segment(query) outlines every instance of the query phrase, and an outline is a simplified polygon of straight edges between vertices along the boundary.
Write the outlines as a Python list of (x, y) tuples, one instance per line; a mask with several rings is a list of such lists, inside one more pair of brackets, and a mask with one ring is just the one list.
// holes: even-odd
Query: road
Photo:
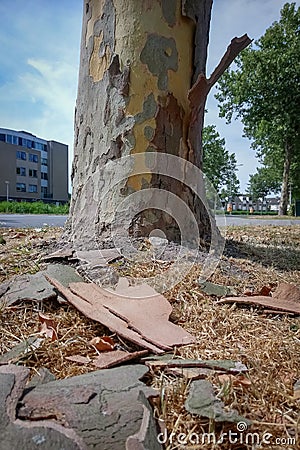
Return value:
[[(31, 215), (9, 214), (0, 214), (0, 227), (13, 228), (41, 228), (47, 226), (63, 227), (68, 216), (58, 215)], [(300, 225), (300, 219), (275, 219), (271, 217), (263, 219), (254, 217), (240, 216), (226, 216), (226, 225), (242, 226), (273, 225), (281, 226)], [(221, 227), (224, 223), (224, 219), (219, 222), (217, 217), (217, 222)]]
[[(264, 218), (260, 218), (256, 216), (248, 217), (250, 216), (229, 216), (227, 215), (225, 219), (226, 221), (226, 226), (258, 226), (262, 225), (266, 226), (271, 225), (279, 226), (283, 226), (300, 225), (300, 218), (298, 219), (293, 218), (289, 219), (283, 218), (285, 219), (273, 218), (271, 216)], [(217, 221), (218, 225), (224, 224), (224, 219), (219, 222), (217, 216)]]
[(19, 214), (0, 214), (0, 227), (11, 228), (42, 228), (48, 226), (63, 227), (68, 216), (60, 215), (40, 215), (34, 214), (30, 215), (24, 214), (25, 215)]

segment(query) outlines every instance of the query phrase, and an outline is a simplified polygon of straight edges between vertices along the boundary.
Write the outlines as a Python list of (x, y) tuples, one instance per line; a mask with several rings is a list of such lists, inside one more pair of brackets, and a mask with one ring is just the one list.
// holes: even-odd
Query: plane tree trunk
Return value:
[(282, 180), (281, 195), (279, 209), (279, 215), (287, 215), (288, 204), (289, 196), (289, 184), (290, 170), (292, 159), (292, 146), (288, 139), (286, 139), (285, 146), (285, 153), (283, 173)]
[[(79, 80), (75, 119), (74, 160), (72, 170), (73, 191), (69, 218), (67, 223), (65, 235), (76, 247), (88, 250), (109, 245), (112, 227), (116, 227), (116, 219), (122, 229), (126, 222), (129, 232), (146, 235), (158, 229), (170, 240), (180, 240), (181, 226), (178, 226), (176, 214), (180, 211), (185, 216), (181, 201), (186, 204), (188, 213), (196, 224), (201, 239), (209, 240), (211, 235), (211, 222), (203, 196), (201, 173), (198, 180), (186, 179), (191, 173), (184, 164), (186, 160), (198, 168), (202, 167), (202, 151), (201, 140), (206, 97), (211, 87), (242, 48), (249, 44), (249, 38), (245, 37), (233, 40), (222, 60), (208, 80), (205, 75), (212, 0), (88, 0), (84, 4)], [(153, 164), (152, 155), (171, 155), (171, 159), (166, 158), (165, 168), (161, 171), (161, 157)], [(175, 193), (176, 197), (162, 197), (165, 192)], [(184, 218), (184, 226), (189, 227), (190, 222)], [(199, 191), (195, 195), (194, 184)]]

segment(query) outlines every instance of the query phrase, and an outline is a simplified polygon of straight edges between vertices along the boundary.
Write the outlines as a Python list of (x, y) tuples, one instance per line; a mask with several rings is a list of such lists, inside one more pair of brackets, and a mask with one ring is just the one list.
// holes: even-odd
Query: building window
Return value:
[(29, 184), (29, 192), (32, 193), (37, 193), (37, 185), (35, 185)]
[(48, 174), (44, 172), (41, 172), (41, 179), (46, 180), (48, 180)]
[(41, 158), (41, 164), (47, 166), (48, 165), (48, 161), (47, 158)]
[(5, 134), (1, 133), (0, 134), (0, 141), (6, 142), (4, 141), (6, 140), (5, 137), (6, 137)]
[(29, 177), (32, 177), (37, 178), (37, 170), (33, 169), (29, 169)]
[(16, 154), (17, 159), (26, 160), (26, 153), (21, 151), (17, 151)]
[(30, 154), (29, 155), (29, 161), (33, 162), (38, 163), (38, 155)]
[(16, 170), (16, 174), (22, 176), (26, 176), (26, 168), (22, 167), (17, 167)]
[(9, 134), (7, 134), (6, 137), (6, 142), (12, 144), (13, 140), (13, 136)]
[(18, 136), (13, 136), (13, 143), (14, 145), (18, 145)]
[(24, 183), (17, 183), (16, 186), (16, 191), (19, 192), (26, 192), (26, 184)]

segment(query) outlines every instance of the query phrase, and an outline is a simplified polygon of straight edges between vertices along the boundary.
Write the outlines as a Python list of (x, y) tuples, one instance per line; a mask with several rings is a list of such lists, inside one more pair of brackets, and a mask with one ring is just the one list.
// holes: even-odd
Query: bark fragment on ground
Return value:
[(202, 417), (206, 417), (212, 419), (216, 422), (243, 422), (247, 424), (252, 423), (233, 410), (226, 410), (222, 401), (216, 397), (212, 384), (206, 380), (196, 380), (191, 383), (190, 390), (185, 403), (185, 407), (187, 411), (193, 414), (197, 414)]
[(227, 297), (223, 299), (219, 300), (219, 303), (239, 303), (260, 306), (264, 308), (269, 308), (272, 310), (284, 311), (296, 314), (300, 314), (300, 290), (297, 286), (287, 283), (280, 283), (274, 292), (272, 298), (271, 296), (259, 295), (239, 297)]
[(82, 279), (72, 267), (60, 264), (50, 264), (45, 271), (41, 271), (33, 275), (22, 275), (14, 277), (13, 279), (0, 285), (0, 305), (10, 306), (21, 300), (40, 302), (54, 300), (57, 298), (57, 294), (51, 284), (46, 280), (45, 275), (57, 278), (63, 285), (67, 286), (71, 282), (82, 281)]
[(144, 385), (140, 380), (148, 370), (144, 366), (138, 365), (93, 372), (88, 374), (38, 385), (32, 389), (26, 389), (26, 385), (29, 375), (28, 369), (12, 365), (7, 365), (0, 368), (1, 387), (0, 392), (0, 424), (3, 432), (0, 449), (20, 448), (28, 450), (37, 449), (43, 445), (44, 450), (62, 448), (68, 450), (81, 449), (118, 450), (125, 447), (125, 443), (130, 436), (138, 436), (142, 434), (145, 438), (145, 448), (161, 449), (161, 447), (153, 440), (157, 433), (155, 424), (147, 398), (157, 395), (156, 391)]
[(42, 444), (45, 450), (51, 449), (62, 448), (66, 450), (82, 450), (86, 449), (81, 440), (71, 429), (64, 429), (60, 424), (46, 420), (35, 422), (28, 421), (24, 422), (19, 420), (17, 416), (17, 404), (23, 393), (30, 373), (29, 369), (12, 365), (0, 366), (0, 421), (1, 439), (0, 448), (1, 450), (22, 448), (24, 450), (36, 450), (40, 449)]
[(93, 365), (100, 369), (106, 369), (115, 366), (124, 362), (139, 358), (139, 357), (144, 356), (147, 350), (132, 352), (130, 353), (126, 351), (120, 350), (115, 350), (113, 351), (104, 353), (100, 355), (93, 360)]
[(35, 336), (31, 336), (16, 345), (9, 351), (5, 353), (0, 356), (0, 364), (16, 363), (25, 356), (27, 356), (40, 346), (44, 339), (40, 337)]
[(173, 358), (168, 355), (162, 355), (164, 356), (150, 357), (143, 358), (143, 360), (147, 366), (154, 368), (164, 369), (165, 368), (200, 368), (230, 373), (238, 373), (245, 372), (248, 370), (246, 366), (239, 361), (225, 360), (217, 360), (185, 359)]
[(180, 327), (168, 321), (172, 308), (168, 301), (162, 295), (158, 294), (149, 286), (145, 284), (131, 287), (127, 285), (115, 292), (106, 290), (93, 283), (70, 283), (70, 289), (65, 288), (56, 280), (48, 277), (48, 279), (68, 301), (89, 318), (96, 320), (106, 326), (112, 331), (130, 340), (135, 343), (156, 353), (161, 353), (165, 350), (169, 350), (174, 346), (182, 345), (191, 343), (195, 341), (194, 337)]

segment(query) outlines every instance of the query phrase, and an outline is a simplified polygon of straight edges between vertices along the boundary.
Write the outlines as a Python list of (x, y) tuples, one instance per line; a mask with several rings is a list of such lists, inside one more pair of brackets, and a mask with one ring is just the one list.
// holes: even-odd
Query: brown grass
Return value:
[[(291, 437), (300, 440), (299, 400), (293, 399), (293, 385), (300, 377), (300, 318), (285, 314), (269, 315), (258, 309), (233, 305), (217, 304), (215, 299), (202, 293), (197, 282), (202, 267), (195, 265), (186, 278), (165, 295), (173, 305), (172, 319), (196, 336), (196, 344), (174, 350), (179, 357), (198, 359), (231, 359), (245, 363), (249, 370), (248, 377), (251, 383), (249, 387), (229, 382), (221, 384), (217, 374), (212, 374), (209, 378), (226, 407), (234, 409), (254, 423), (248, 431), (259, 433), (261, 438), (265, 432), (272, 433), (272, 445), (266, 445), (261, 448), (300, 448), (287, 440)], [(234, 287), (240, 294), (249, 289), (255, 292), (268, 283), (276, 284), (283, 280), (300, 285), (300, 226), (288, 227), (230, 227), (227, 233), (227, 247), (221, 262), (210, 281)], [(72, 307), (53, 303), (43, 306), (43, 312), (50, 315), (58, 325), (58, 341), (45, 340), (41, 346), (29, 355), (24, 355), (19, 363), (31, 367), (34, 373), (42, 366), (48, 368), (59, 379), (95, 370), (92, 366), (73, 363), (65, 359), (69, 355), (79, 354), (92, 357), (96, 356), (95, 349), (88, 344), (92, 337), (110, 333), (99, 324), (84, 317)], [(221, 432), (236, 431), (235, 425), (216, 424), (210, 421), (188, 413), (183, 406), (189, 389), (190, 380), (161, 371), (152, 369), (148, 381), (161, 392), (160, 399), (155, 401), (155, 416), (164, 421), (169, 434), (174, 433), (172, 441), (165, 448), (204, 449), (253, 449), (252, 445), (243, 442), (232, 444), (225, 440), (220, 444), (192, 444), (182, 445), (178, 443), (179, 433), (194, 433), (201, 438), (203, 432), (215, 432), (217, 437)], [(34, 272), (42, 267), (42, 256), (54, 243), (59, 233), (57, 229), (49, 229), (42, 234), (27, 231), (25, 236), (14, 237), (20, 231), (8, 230), (3, 233), (7, 243), (0, 247), (0, 282), (17, 273)], [(21, 303), (1, 311), (0, 338), (1, 353), (5, 353), (19, 342), (39, 332), (38, 313), (37, 305)], [(137, 276), (141, 270), (143, 276), (150, 276), (166, 268), (153, 265), (133, 266), (120, 267), (125, 274)], [(134, 347), (113, 336), (118, 346), (129, 349)], [(284, 445), (275, 442), (276, 438), (286, 440)]]

